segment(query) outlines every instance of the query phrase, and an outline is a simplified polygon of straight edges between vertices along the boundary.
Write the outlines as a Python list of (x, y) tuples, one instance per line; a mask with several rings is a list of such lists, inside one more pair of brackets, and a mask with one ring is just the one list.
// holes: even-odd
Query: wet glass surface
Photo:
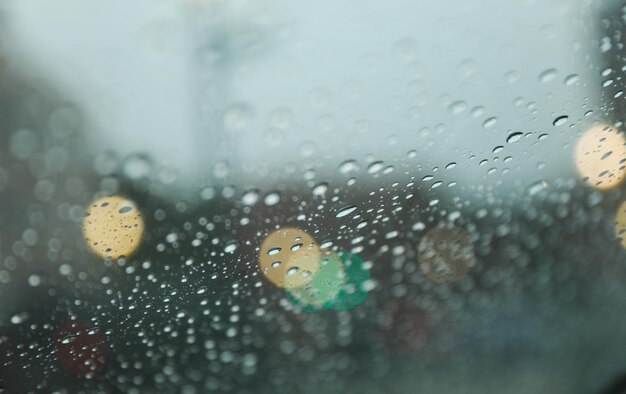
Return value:
[(574, 0), (504, 2), (484, 0), (470, 2), (226, 0), (55, 1), (6, 0), (0, 10), (0, 392), (105, 393), (479, 393), (626, 393), (626, 318), (626, 151), (624, 90), (626, 2)]

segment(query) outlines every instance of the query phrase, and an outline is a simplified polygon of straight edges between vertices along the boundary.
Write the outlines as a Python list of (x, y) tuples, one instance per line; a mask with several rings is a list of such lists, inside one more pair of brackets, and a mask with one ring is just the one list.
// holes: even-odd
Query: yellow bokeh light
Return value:
[(614, 187), (620, 184), (626, 175), (626, 138), (614, 127), (604, 124), (600, 124), (592, 127), (583, 133), (576, 144), (575, 153), (576, 167), (584, 182), (588, 184), (592, 187), (601, 190), (606, 190)]
[(458, 281), (467, 275), (469, 268), (474, 265), (476, 260), (472, 242), (467, 232), (462, 229), (452, 225), (446, 225), (442, 224), (426, 232), (418, 246), (418, 259), (423, 273), (431, 280), (438, 283), (442, 283)]
[(320, 263), (321, 255), (320, 248), (312, 236), (305, 232), (296, 228), (284, 228), (275, 231), (268, 235), (263, 242), (259, 251), (259, 266), (264, 275), (277, 286), (287, 288), (295, 288), (303, 286), (311, 281)]
[(615, 220), (615, 233), (618, 238), (621, 242), (622, 247), (626, 248), (626, 200), (619, 207), (616, 213)]
[(115, 259), (124, 256), (130, 255), (140, 244), (144, 228), (144, 223), (141, 215), (134, 202), (120, 196), (112, 196), (98, 199), (92, 202), (87, 209), (83, 222), (82, 232), (85, 240), (93, 252), (103, 257)]

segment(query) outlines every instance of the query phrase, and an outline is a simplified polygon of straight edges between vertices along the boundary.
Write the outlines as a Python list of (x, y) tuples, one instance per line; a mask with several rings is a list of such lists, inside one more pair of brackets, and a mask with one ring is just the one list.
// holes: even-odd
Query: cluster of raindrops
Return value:
[(286, 227), (274, 231), (265, 238), (259, 251), (259, 266), (264, 275), (275, 285), (285, 288), (288, 299), (295, 305), (299, 306), (305, 311), (313, 311), (323, 309), (352, 309), (363, 301), (369, 290), (368, 286), (370, 275), (362, 260), (354, 254), (342, 252), (336, 253), (321, 249), (315, 239), (306, 232), (296, 228)]
[(84, 217), (82, 231), (85, 240), (93, 252), (103, 257), (114, 259), (131, 254), (140, 244), (144, 228), (142, 216), (133, 202), (120, 196), (111, 196), (97, 199), (89, 205)]

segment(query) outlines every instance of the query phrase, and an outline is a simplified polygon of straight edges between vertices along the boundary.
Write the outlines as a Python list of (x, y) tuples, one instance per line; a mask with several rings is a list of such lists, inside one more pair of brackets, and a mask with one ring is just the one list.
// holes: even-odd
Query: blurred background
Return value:
[(626, 393), (626, 322), (621, 313), (626, 306), (626, 138), (623, 125), (626, 2), (573, 0), (499, 2), (494, 0), (427, 2), (401, 0), (298, 3), (285, 0), (209, 0), (63, 1), (5, 0), (0, 7), (0, 266), (0, 392), (109, 393), (311, 393)]

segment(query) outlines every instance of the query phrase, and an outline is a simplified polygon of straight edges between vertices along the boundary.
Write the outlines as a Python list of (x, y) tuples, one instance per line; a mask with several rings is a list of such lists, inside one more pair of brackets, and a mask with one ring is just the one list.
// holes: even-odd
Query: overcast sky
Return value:
[[(598, 71), (591, 69), (601, 50), (589, 46), (591, 11), (584, 1), (561, 0), (542, 3), (543, 14), (533, 1), (503, 2), (498, 0), (427, 2), (409, 0), (377, 1), (371, 0), (298, 2), (283, 0), (260, 1), (68, 0), (45, 2), (34, 0), (11, 0), (6, 7), (11, 30), (8, 40), (14, 51), (78, 101), (92, 121), (90, 139), (93, 150), (112, 149), (122, 156), (138, 151), (148, 153), (158, 161), (172, 163), (190, 183), (217, 160), (226, 159), (236, 168), (249, 168), (251, 163), (300, 163), (305, 155), (333, 169), (345, 159), (400, 161), (414, 148), (423, 167), (444, 166), (454, 160), (459, 182), (491, 181), (486, 173), (489, 167), (503, 168), (503, 162), (493, 162), (494, 156), (512, 156), (511, 177), (499, 177), (505, 184), (572, 174), (571, 151), (563, 145), (574, 140), (583, 123), (570, 128), (587, 110), (599, 107)], [(534, 133), (514, 144), (506, 144), (507, 135), (517, 131)], [(555, 128), (551, 121), (565, 113), (571, 122)], [(580, 78), (569, 87), (563, 81), (574, 73)], [(493, 117), (498, 119), (490, 128), (484, 128), (484, 121)], [(499, 154), (491, 153), (498, 144), (506, 147)], [(491, 161), (486, 167), (477, 165), (483, 157)], [(538, 143), (540, 133), (548, 133), (550, 137)], [(546, 162), (545, 170), (536, 170), (539, 162)]]

